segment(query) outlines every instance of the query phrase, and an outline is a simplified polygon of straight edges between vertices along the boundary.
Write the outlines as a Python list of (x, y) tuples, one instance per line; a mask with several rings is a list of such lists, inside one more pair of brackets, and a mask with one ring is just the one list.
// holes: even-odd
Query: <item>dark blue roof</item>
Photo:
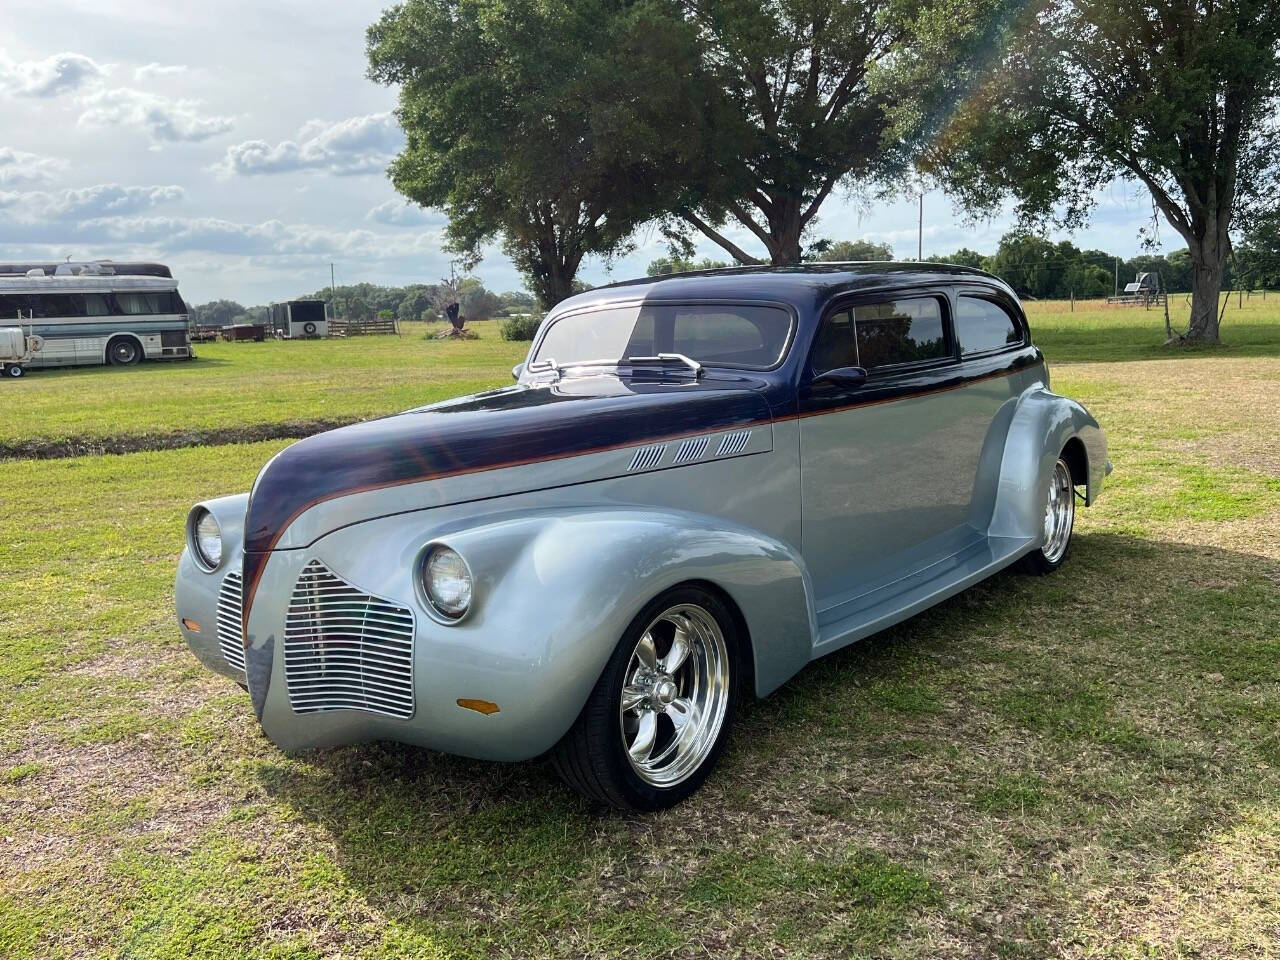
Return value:
[(661, 299), (695, 298), (770, 299), (805, 307), (823, 303), (835, 294), (850, 291), (905, 287), (954, 282), (959, 279), (979, 282), (1012, 293), (1001, 280), (983, 271), (958, 265), (914, 262), (859, 262), (855, 263), (818, 263), (787, 266), (748, 266), (699, 271), (636, 279), (596, 288), (564, 301), (556, 310), (632, 298)]

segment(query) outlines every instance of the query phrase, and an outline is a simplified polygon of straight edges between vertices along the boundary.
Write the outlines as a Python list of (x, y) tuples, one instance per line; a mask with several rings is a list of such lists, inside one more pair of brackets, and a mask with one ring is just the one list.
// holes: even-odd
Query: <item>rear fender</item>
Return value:
[(1086, 502), (1091, 504), (1100, 494), (1106, 471), (1106, 438), (1097, 422), (1081, 404), (1036, 385), (1023, 394), (1010, 424), (1002, 458), (989, 536), (1039, 540), (1043, 537), (1044, 507), (1051, 472), (1059, 456), (1070, 440), (1079, 439), (1084, 447), (1087, 463)]

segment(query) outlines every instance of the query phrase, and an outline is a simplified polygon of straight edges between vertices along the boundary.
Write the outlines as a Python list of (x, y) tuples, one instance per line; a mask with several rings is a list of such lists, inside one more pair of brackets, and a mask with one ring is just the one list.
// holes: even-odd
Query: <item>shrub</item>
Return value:
[(501, 339), (509, 341), (531, 341), (534, 337), (542, 318), (535, 314), (519, 314), (499, 320), (499, 334)]

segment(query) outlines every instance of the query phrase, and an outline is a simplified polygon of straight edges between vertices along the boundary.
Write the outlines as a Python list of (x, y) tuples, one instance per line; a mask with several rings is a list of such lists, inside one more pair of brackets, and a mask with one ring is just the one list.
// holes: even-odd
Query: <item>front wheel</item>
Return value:
[(5, 367), (5, 374), (10, 378), (21, 378), (25, 374), (25, 369), (22, 365), (16, 364), (11, 364)]
[(1045, 504), (1043, 542), (1040, 548), (1025, 556), (1022, 569), (1035, 574), (1047, 574), (1057, 569), (1066, 557), (1072, 536), (1075, 511), (1075, 483), (1070, 466), (1065, 459), (1059, 458), (1052, 471)]
[(698, 586), (673, 589), (652, 601), (629, 625), (575, 724), (556, 747), (552, 757), (561, 776), (587, 797), (621, 809), (649, 811), (670, 807), (692, 794), (711, 772), (724, 749), (739, 694), (740, 637), (733, 616), (719, 597)]

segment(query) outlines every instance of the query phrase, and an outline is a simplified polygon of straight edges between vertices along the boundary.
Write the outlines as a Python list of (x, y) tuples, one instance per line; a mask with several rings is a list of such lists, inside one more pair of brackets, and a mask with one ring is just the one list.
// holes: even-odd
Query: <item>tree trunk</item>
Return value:
[(1206, 237), (1198, 243), (1189, 244), (1192, 264), (1192, 303), (1189, 329), (1184, 339), (1188, 342), (1215, 344), (1219, 342), (1219, 310), (1220, 296), (1227, 255), (1225, 244), (1219, 243), (1213, 231), (1208, 231)]
[(799, 202), (789, 198), (775, 204), (775, 215), (768, 220), (769, 241), (768, 246), (772, 265), (798, 264), (802, 258), (801, 237), (803, 230), (802, 216)]

